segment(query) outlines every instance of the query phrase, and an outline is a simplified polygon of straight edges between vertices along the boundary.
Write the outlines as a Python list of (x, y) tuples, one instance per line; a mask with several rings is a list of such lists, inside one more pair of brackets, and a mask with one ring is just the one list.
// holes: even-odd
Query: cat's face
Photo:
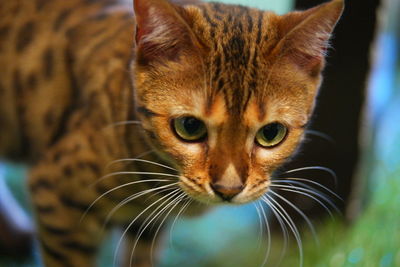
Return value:
[(135, 1), (135, 9), (138, 23), (136, 57), (133, 70), (138, 114), (152, 144), (162, 156), (174, 164), (180, 172), (180, 186), (192, 197), (203, 202), (212, 203), (228, 202), (235, 203), (245, 203), (257, 199), (267, 191), (273, 173), (298, 147), (311, 114), (321, 78), (320, 72), (323, 66), (323, 53), (330, 34), (341, 12), (343, 3), (337, 0), (308, 11), (279, 16), (272, 13), (242, 7), (217, 4), (202, 4), (198, 6), (177, 7), (163, 0)]

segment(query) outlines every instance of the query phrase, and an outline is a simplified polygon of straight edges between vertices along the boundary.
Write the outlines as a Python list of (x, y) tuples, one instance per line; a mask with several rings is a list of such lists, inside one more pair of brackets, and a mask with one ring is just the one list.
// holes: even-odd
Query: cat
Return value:
[[(99, 245), (105, 233), (113, 226), (122, 226), (134, 245), (122, 258), (125, 266), (150, 266), (154, 232), (141, 227), (155, 221), (149, 219), (163, 214), (167, 217), (183, 213), (192, 200), (208, 204), (243, 204), (262, 198), (270, 187), (272, 173), (291, 157), (301, 143), (312, 112), (320, 85), (329, 38), (343, 10), (343, 0), (334, 0), (305, 11), (297, 11), (282, 15), (243, 6), (195, 1), (134, 0), (134, 8), (116, 0), (17, 0), (11, 1), (1, 0), (0, 24), (0, 155), (6, 159), (23, 161), (31, 166), (28, 185), (36, 217), (37, 233), (45, 266), (94, 266)], [(199, 212), (189, 207), (187, 214)]]

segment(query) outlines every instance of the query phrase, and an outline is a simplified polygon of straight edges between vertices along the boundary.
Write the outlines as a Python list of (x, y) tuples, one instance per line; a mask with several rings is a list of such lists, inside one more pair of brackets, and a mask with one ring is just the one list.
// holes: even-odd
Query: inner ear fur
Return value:
[(319, 74), (324, 64), (324, 58), (329, 45), (329, 41), (333, 30), (343, 11), (344, 5), (344, 0), (332, 0), (332, 1), (304, 11), (300, 11), (292, 12), (282, 16), (278, 24), (278, 34), (281, 39), (275, 49), (280, 58), (285, 57), (305, 71), (311, 74)]
[(162, 61), (177, 61), (183, 53), (190, 51), (196, 44), (196, 39), (189, 26), (190, 20), (190, 16), (185, 9), (181, 6), (176, 5), (165, 0), (134, 0), (134, 7), (136, 22), (136, 51), (138, 64), (146, 65)]

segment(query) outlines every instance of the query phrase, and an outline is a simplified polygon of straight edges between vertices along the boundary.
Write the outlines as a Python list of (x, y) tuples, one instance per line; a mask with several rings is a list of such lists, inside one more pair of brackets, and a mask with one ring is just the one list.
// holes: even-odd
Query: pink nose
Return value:
[(229, 201), (243, 190), (244, 186), (243, 185), (232, 187), (226, 186), (219, 184), (211, 184), (211, 186), (214, 191), (216, 195), (220, 196), (223, 200), (228, 201)]

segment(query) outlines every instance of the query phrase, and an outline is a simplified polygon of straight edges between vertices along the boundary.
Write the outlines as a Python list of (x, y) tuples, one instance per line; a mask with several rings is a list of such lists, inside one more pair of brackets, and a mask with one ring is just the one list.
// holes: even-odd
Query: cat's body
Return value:
[[(24, 160), (32, 164), (29, 187), (37, 217), (39, 237), (46, 266), (93, 266), (96, 252), (101, 240), (102, 227), (110, 211), (121, 201), (135, 193), (163, 185), (163, 181), (179, 179), (181, 188), (189, 195), (201, 201), (244, 203), (258, 198), (267, 190), (271, 173), (289, 157), (298, 146), (314, 105), (314, 99), (321, 80), (320, 75), (326, 43), (344, 4), (337, 0), (313, 10), (280, 17), (273, 13), (237, 6), (198, 3), (184, 7), (171, 4), (163, 0), (135, 1), (137, 26), (131, 7), (112, 1), (72, 0), (68, 1), (22, 0), (2, 1), (0, 8), (0, 155), (10, 159)], [(152, 202), (177, 199), (182, 200), (170, 214), (176, 213), (182, 205), (185, 195), (175, 187), (164, 187), (170, 190), (151, 197), (139, 197), (122, 206), (110, 219), (112, 224), (126, 226)], [(108, 164), (114, 160), (138, 157), (145, 154), (148, 160), (168, 162), (178, 170), (179, 176), (138, 175), (150, 181), (119, 188), (96, 201), (103, 193), (129, 182), (140, 181), (138, 177), (130, 174), (103, 177), (112, 172), (130, 171), (166, 173), (166, 168), (145, 162)], [(205, 134), (196, 139), (179, 132), (179, 118), (203, 119), (208, 128)], [(271, 147), (257, 139), (260, 127), (272, 124), (285, 130), (283, 138)], [(135, 253), (135, 266), (149, 266), (151, 237), (144, 235)], [(147, 210), (131, 227), (134, 234), (151, 210)], [(198, 121), (182, 121), (183, 126), (199, 127)], [(141, 119), (141, 124), (132, 122)]]

